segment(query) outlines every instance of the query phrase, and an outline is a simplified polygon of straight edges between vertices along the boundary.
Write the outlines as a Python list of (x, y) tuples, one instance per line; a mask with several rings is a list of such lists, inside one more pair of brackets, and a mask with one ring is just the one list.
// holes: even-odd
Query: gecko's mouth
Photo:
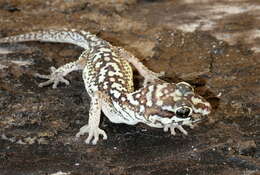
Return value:
[(185, 123), (192, 123), (192, 118), (190, 117), (183, 119), (185, 118), (179, 118), (175, 116), (171, 118), (171, 121), (164, 122), (164, 125), (169, 125), (176, 124), (181, 125)]
[(201, 123), (207, 120), (207, 118), (205, 117), (201, 117), (201, 116), (198, 118), (192, 118), (191, 123), (192, 121), (192, 125), (193, 124)]
[(202, 119), (194, 119), (190, 121), (193, 123), (197, 123), (201, 122)]
[(200, 123), (205, 121), (209, 118), (206, 117), (204, 117), (200, 119), (199, 120)]
[(183, 125), (196, 124), (201, 122), (205, 120), (205, 118), (196, 118), (191, 117), (187, 118), (183, 120), (175, 121), (174, 119), (171, 123), (171, 124), (176, 123), (180, 124), (178, 125)]

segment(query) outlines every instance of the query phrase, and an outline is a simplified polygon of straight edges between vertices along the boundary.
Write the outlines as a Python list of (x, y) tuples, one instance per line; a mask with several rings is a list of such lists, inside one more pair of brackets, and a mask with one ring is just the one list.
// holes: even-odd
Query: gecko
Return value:
[[(89, 134), (85, 140), (85, 144), (97, 144), (101, 136), (106, 141), (107, 135), (105, 131), (99, 127), (101, 115), (101, 111), (113, 123), (122, 123), (130, 125), (135, 125), (139, 123), (143, 123), (151, 127), (162, 128), (165, 132), (170, 131), (171, 135), (176, 135), (176, 129), (187, 136), (187, 131), (182, 127), (186, 125), (192, 128), (203, 117), (211, 113), (211, 105), (201, 96), (194, 92), (194, 88), (187, 82), (170, 83), (159, 78), (164, 73), (156, 73), (150, 70), (137, 58), (133, 54), (121, 47), (113, 46), (108, 42), (87, 31), (72, 29), (49, 29), (7, 37), (0, 39), (0, 43), (7, 43), (33, 41), (64, 43), (74, 44), (85, 49), (76, 61), (70, 62), (58, 68), (50, 67), (51, 74), (47, 75), (36, 73), (36, 76), (47, 81), (40, 83), (39, 87), (47, 86), (52, 84), (52, 88), (57, 88), (59, 83), (70, 84), (68, 80), (63, 77), (73, 71), (82, 71), (82, 76), (85, 88), (90, 98), (90, 105), (88, 123), (80, 128), (76, 136), (78, 138), (85, 134)], [(145, 79), (142, 87), (138, 89), (134, 89), (133, 82), (133, 70), (131, 66), (135, 67), (140, 74)]]

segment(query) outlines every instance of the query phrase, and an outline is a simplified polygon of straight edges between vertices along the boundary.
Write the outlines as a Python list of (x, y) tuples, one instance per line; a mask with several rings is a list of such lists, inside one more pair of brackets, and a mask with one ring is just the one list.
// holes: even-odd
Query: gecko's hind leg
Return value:
[(148, 68), (137, 58), (132, 54), (124, 49), (120, 47), (115, 47), (116, 50), (120, 58), (125, 59), (134, 66), (137, 70), (144, 78), (144, 85), (147, 85), (145, 84), (153, 82), (166, 74), (165, 73), (165, 72), (156, 73), (152, 71)]

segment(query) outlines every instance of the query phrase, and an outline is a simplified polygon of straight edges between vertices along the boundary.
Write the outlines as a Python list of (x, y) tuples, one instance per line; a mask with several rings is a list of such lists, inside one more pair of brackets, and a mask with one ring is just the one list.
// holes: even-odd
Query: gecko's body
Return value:
[[(85, 49), (77, 61), (69, 63), (57, 69), (53, 67), (51, 75), (43, 75), (37, 74), (38, 77), (50, 80), (43, 83), (39, 84), (40, 87), (48, 85), (53, 83), (53, 88), (56, 88), (59, 82), (69, 84), (68, 80), (62, 78), (72, 71), (79, 70), (84, 70), (82, 75), (86, 89), (91, 98), (91, 102), (89, 114), (89, 120), (88, 124), (83, 126), (77, 134), (77, 137), (86, 133), (89, 134), (85, 142), (96, 144), (101, 134), (105, 140), (107, 137), (105, 131), (99, 128), (101, 110), (108, 117), (111, 122), (116, 123), (123, 123), (133, 125), (142, 122), (152, 127), (163, 128), (166, 132), (169, 128), (171, 132), (175, 136), (175, 128), (178, 128), (182, 133), (187, 134), (181, 125), (187, 125), (192, 127), (194, 122), (198, 121), (198, 116), (209, 114), (211, 108), (209, 103), (200, 96), (195, 94), (192, 87), (187, 83), (183, 82), (175, 84), (163, 81), (158, 78), (160, 75), (153, 72), (147, 68), (136, 58), (128, 52), (121, 48), (113, 46), (108, 42), (98, 38), (88, 32), (72, 30), (48, 30), (21, 35), (13, 36), (0, 39), (0, 43), (6, 42), (41, 41), (52, 42), (71, 43), (79, 46)], [(129, 63), (136, 67), (140, 74), (146, 79), (143, 87), (135, 91), (133, 85), (132, 69)]]

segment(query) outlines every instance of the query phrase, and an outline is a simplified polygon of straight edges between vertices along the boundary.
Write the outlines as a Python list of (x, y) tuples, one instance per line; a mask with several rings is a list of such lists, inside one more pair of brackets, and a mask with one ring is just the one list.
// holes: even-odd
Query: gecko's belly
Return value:
[(118, 107), (122, 108), (117, 104), (113, 103), (113, 104), (104, 103), (103, 105), (102, 103), (102, 110), (103, 112), (109, 120), (113, 123), (122, 123), (130, 125), (134, 125), (138, 123), (139, 122), (136, 118), (132, 117), (130, 113), (127, 113), (127, 112), (120, 109), (118, 109)]

